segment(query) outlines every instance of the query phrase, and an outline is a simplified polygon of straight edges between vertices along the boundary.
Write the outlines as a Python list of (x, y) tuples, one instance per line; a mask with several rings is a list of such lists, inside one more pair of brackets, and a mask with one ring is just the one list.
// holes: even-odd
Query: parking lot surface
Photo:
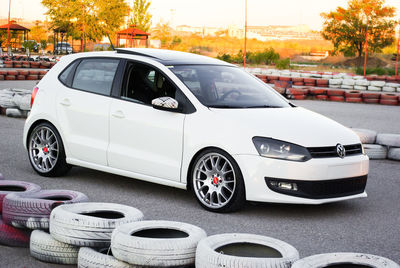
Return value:
[[(228, 232), (237, 232), (261, 234), (284, 240), (297, 248), (302, 257), (320, 253), (345, 251), (369, 253), (384, 256), (400, 263), (400, 205), (399, 201), (400, 183), (400, 162), (386, 160), (370, 162), (370, 173), (367, 188), (368, 198), (315, 206), (248, 203), (242, 211), (229, 214), (218, 214), (207, 212), (200, 207), (190, 192), (78, 167), (72, 169), (67, 176), (59, 178), (46, 178), (38, 176), (32, 169), (22, 143), (22, 132), (24, 120), (0, 116), (0, 171), (9, 179), (30, 181), (39, 184), (45, 189), (69, 189), (83, 192), (88, 195), (91, 201), (112, 202), (134, 206), (142, 210), (147, 219), (175, 220), (195, 224), (206, 230), (209, 235)], [(378, 105), (371, 105), (306, 101), (297, 101), (296, 104), (324, 114), (348, 126), (368, 128), (384, 132), (400, 133), (397, 115), (400, 108)], [(56, 265), (39, 262), (30, 257), (28, 249), (11, 248), (0, 246), (0, 267), (56, 267)]]

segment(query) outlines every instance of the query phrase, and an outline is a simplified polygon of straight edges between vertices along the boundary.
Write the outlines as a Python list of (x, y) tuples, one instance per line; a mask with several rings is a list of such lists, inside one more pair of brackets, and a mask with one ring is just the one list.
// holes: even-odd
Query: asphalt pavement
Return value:
[[(46, 178), (38, 176), (32, 169), (22, 143), (22, 132), (24, 120), (0, 116), (0, 171), (8, 179), (29, 181), (39, 184), (45, 189), (67, 189), (80, 191), (88, 195), (91, 201), (112, 202), (133, 206), (142, 210), (147, 219), (182, 221), (200, 226), (210, 235), (219, 233), (234, 232), (251, 233), (265, 235), (280, 239), (293, 245), (299, 250), (301, 257), (322, 253), (343, 251), (368, 253), (384, 256), (400, 263), (400, 162), (386, 160), (370, 162), (370, 173), (367, 188), (368, 198), (316, 206), (249, 203), (239, 212), (228, 214), (215, 214), (202, 209), (190, 192), (78, 167), (73, 168), (68, 175), (60, 178)], [(376, 129), (380, 132), (400, 133), (398, 118), (400, 107), (394, 107), (378, 105), (355, 104), (309, 101), (295, 101), (298, 105), (319, 112), (348, 126)], [(30, 257), (28, 249), (12, 248), (0, 246), (0, 267), (63, 267), (40, 262)]]

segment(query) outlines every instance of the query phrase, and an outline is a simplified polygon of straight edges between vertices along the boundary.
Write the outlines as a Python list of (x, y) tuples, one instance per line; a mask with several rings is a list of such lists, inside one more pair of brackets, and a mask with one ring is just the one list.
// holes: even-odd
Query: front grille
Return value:
[[(363, 193), (365, 189), (367, 181), (367, 175), (363, 176), (340, 179), (321, 181), (308, 181), (292, 180), (272, 178), (265, 178), (268, 187), (272, 190), (276, 192), (288, 195), (305, 198), (314, 199), (318, 199), (335, 198), (359, 194)], [(277, 186), (279, 182), (296, 184), (298, 190), (289, 190), (280, 188)]]
[[(337, 149), (336, 146), (330, 146), (328, 147), (313, 147), (307, 148), (313, 158), (326, 158), (339, 157), (337, 153)], [(362, 145), (360, 144), (355, 144), (351, 145), (345, 145), (344, 147), (346, 152), (346, 156), (357, 155), (363, 154), (362, 153)]]

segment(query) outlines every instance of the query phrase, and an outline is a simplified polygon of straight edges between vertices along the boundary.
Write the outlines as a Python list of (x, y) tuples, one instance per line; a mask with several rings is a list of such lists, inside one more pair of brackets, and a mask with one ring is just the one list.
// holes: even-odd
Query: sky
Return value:
[[(151, 6), (150, 11), (153, 16), (153, 26), (161, 21), (166, 22), (170, 22), (171, 26), (181, 25), (219, 27), (226, 27), (230, 25), (240, 26), (244, 25), (244, 6), (245, 0), (151, 0)], [(305, 24), (316, 30), (320, 30), (322, 23), (320, 13), (332, 10), (339, 6), (346, 6), (347, 0), (248, 0), (248, 25), (256, 26), (267, 25), (294, 25)], [(11, 17), (16, 17), (31, 20), (44, 20), (46, 10), (41, 4), (41, 0), (11, 0)], [(8, 15), (8, 0), (0, 0), (0, 17), (5, 19)], [(400, 12), (400, 0), (386, 0), (386, 3), (397, 8)], [(132, 5), (133, 0), (126, 0)]]

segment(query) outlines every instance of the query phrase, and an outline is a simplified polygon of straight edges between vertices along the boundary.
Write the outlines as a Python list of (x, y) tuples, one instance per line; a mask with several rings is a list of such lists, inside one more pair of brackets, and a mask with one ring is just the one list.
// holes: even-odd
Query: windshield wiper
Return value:
[(281, 106), (265, 105), (257, 105), (255, 106), (249, 106), (244, 108), (282, 108)]
[(212, 108), (236, 108), (234, 109), (243, 108), (247, 108), (245, 107), (236, 106), (226, 105), (221, 105), (218, 104), (214, 105), (210, 105), (207, 107)]

